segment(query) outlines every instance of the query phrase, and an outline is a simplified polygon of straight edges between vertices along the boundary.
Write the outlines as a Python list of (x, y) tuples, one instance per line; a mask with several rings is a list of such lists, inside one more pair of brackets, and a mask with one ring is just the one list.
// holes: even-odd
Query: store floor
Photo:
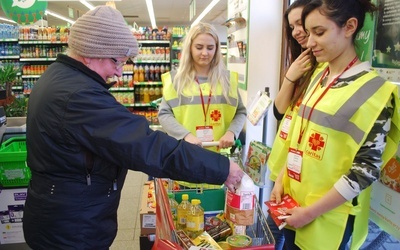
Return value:
[(147, 181), (147, 175), (140, 172), (133, 171), (129, 171), (122, 191), (120, 204), (118, 211), (118, 232), (116, 237), (110, 249), (111, 250), (136, 250), (140, 249), (139, 242), (140, 230), (140, 226), (139, 209), (141, 196), (142, 192), (142, 188), (145, 181)]

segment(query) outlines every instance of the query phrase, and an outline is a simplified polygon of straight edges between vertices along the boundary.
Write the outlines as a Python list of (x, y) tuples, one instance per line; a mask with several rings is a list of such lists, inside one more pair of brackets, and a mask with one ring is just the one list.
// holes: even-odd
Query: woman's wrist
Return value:
[(292, 80), (285, 75), (284, 78), (291, 83), (296, 84), (296, 82)]

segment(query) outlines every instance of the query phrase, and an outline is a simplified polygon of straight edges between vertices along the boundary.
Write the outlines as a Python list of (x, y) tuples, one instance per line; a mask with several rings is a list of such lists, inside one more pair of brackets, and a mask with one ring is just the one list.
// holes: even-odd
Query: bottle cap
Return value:
[(192, 205), (197, 205), (201, 204), (201, 201), (198, 199), (192, 199), (191, 202)]

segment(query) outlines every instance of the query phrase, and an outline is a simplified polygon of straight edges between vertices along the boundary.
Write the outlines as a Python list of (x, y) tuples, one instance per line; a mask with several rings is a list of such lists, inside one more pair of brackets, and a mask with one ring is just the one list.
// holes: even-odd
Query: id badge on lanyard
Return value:
[(285, 140), (287, 139), (290, 128), (290, 125), (292, 121), (292, 116), (288, 114), (288, 116), (287, 114), (282, 122), (282, 126), (279, 134), (280, 138), (284, 139)]
[(196, 126), (196, 134), (197, 138), (198, 138), (203, 142), (210, 142), (214, 141), (213, 132), (213, 126)]
[(289, 177), (297, 181), (301, 182), (301, 174), (302, 166), (303, 152), (294, 148), (289, 148), (288, 158), (287, 165), (287, 172)]

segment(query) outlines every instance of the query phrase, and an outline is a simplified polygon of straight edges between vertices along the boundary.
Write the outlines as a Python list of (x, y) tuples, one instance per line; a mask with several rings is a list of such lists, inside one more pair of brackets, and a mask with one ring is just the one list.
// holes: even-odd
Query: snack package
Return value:
[(188, 235), (182, 230), (177, 230), (176, 233), (179, 243), (182, 247), (186, 250), (190, 249), (192, 246), (195, 246), (194, 242), (190, 239)]
[(390, 159), (381, 172), (380, 182), (382, 183), (393, 190), (400, 193), (400, 157), (392, 157), (394, 158)]
[(248, 109), (247, 119), (254, 125), (257, 125), (262, 118), (264, 117), (267, 112), (269, 107), (273, 100), (269, 97), (269, 93), (267, 92), (258, 91), (253, 101)]
[[(193, 242), (197, 247), (201, 247), (201, 249), (205, 248), (206, 249), (218, 250), (222, 250), (222, 249), (214, 239), (205, 231), (204, 232), (193, 240)], [(191, 247), (190, 249), (192, 249)]]
[(291, 215), (286, 213), (287, 209), (296, 208), (294, 207), (299, 207), (299, 205), (290, 195), (286, 194), (282, 197), (282, 202), (278, 204), (273, 201), (266, 201), (265, 203), (269, 209), (268, 212), (271, 217), (274, 221), (280, 230), (287, 225), (285, 219)]
[(265, 182), (267, 167), (266, 163), (271, 152), (271, 148), (258, 141), (251, 141), (249, 147), (248, 153), (244, 165), (245, 171), (251, 178), (257, 186), (263, 186), (266, 184)]

